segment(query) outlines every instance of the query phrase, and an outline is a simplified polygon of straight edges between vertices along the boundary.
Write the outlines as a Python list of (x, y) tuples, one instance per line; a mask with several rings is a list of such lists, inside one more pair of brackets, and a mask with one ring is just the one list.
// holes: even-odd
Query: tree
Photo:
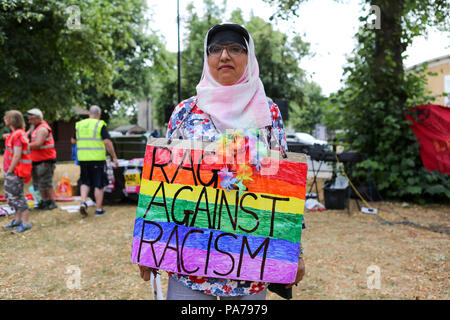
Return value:
[(299, 35), (295, 35), (290, 42), (288, 36), (279, 31), (274, 30), (271, 24), (258, 17), (253, 16), (245, 25), (255, 42), (255, 53), (258, 60), (260, 71), (260, 77), (264, 85), (267, 96), (291, 101), (304, 106), (304, 98), (305, 94), (304, 85), (306, 81), (305, 76), (305, 72), (299, 66), (300, 59), (309, 54), (309, 44), (304, 42)]
[[(116, 17), (128, 32), (127, 36), (130, 40), (126, 41), (122, 33), (116, 33), (112, 34), (112, 39), (115, 64), (115, 71), (112, 81), (111, 90), (105, 90), (90, 84), (83, 92), (83, 104), (88, 106), (94, 104), (99, 105), (105, 112), (105, 121), (109, 118), (111, 112), (117, 108), (134, 109), (138, 100), (148, 100), (155, 89), (154, 80), (155, 74), (164, 73), (164, 61), (165, 48), (157, 34), (150, 30), (146, 32), (145, 28), (149, 21), (144, 18), (143, 12), (145, 7), (144, 3), (140, 0), (135, 5), (120, 11)], [(136, 112), (131, 120), (131, 123), (137, 123)], [(127, 46), (122, 44), (127, 41)], [(127, 5), (131, 4), (127, 1)]]
[[(70, 115), (72, 105), (77, 104), (81, 105), (98, 104), (108, 112), (117, 100), (130, 104), (140, 92), (147, 72), (146, 62), (151, 60), (157, 52), (151, 50), (158, 41), (155, 37), (147, 37), (144, 33), (145, 20), (143, 14), (145, 10), (145, 0), (119, 0), (107, 1), (73, 0), (67, 1), (45, 0), (0, 0), (0, 58), (2, 62), (0, 66), (0, 108), (3, 110), (15, 108), (23, 111), (33, 107), (42, 108), (48, 120)], [(71, 25), (72, 19), (80, 19), (80, 25)]]
[(289, 125), (297, 131), (307, 132), (313, 134), (316, 124), (325, 124), (326, 102), (326, 97), (322, 94), (320, 86), (313, 82), (305, 82), (302, 89), (304, 94), (304, 100), (302, 105), (298, 105), (296, 101), (290, 104), (290, 110)]
[[(361, 27), (357, 35), (358, 44), (344, 72), (347, 76), (344, 88), (333, 98), (338, 99), (334, 109), (339, 115), (333, 123), (335, 127), (339, 126), (346, 131), (341, 138), (352, 149), (368, 154), (369, 159), (362, 164), (363, 167), (370, 167), (380, 190), (387, 196), (415, 200), (425, 197), (437, 199), (450, 198), (450, 181), (447, 177), (437, 172), (430, 173), (422, 165), (415, 137), (409, 128), (402, 112), (407, 108), (430, 100), (425, 95), (424, 78), (421, 74), (405, 73), (403, 64), (404, 52), (416, 36), (425, 33), (428, 26), (437, 26), (444, 31), (450, 31), (450, 7), (445, 0), (428, 0), (424, 1), (414, 0), (367, 0), (366, 4), (379, 6), (381, 13), (381, 28), (377, 30)], [(278, 5), (279, 15), (285, 18), (291, 13), (290, 9), (298, 10), (303, 0), (296, 1), (288, 0), (264, 0)], [(359, 18), (361, 22), (368, 22), (369, 16)]]
[(213, 26), (222, 22), (225, 11), (225, 6), (220, 7), (211, 0), (204, 0), (205, 9), (205, 13), (203, 17), (201, 17), (197, 14), (193, 3), (190, 3), (187, 8), (187, 19), (186, 17), (187, 33), (185, 40), (184, 38), (185, 47), (181, 55), (182, 63), (182, 99), (188, 98), (196, 94), (196, 86), (201, 78), (203, 67), (203, 56), (204, 38), (208, 30)]
[(152, 76), (155, 84), (153, 92), (154, 111), (156, 116), (156, 120), (159, 126), (165, 127), (168, 120), (177, 102), (178, 97), (177, 86), (178, 82), (177, 75), (177, 53), (166, 52), (161, 56), (165, 56), (164, 72), (156, 72), (152, 71)]

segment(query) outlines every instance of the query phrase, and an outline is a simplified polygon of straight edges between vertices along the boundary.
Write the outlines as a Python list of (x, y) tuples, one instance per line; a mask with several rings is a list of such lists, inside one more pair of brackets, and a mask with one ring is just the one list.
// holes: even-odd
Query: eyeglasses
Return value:
[(224, 49), (226, 49), (229, 55), (233, 57), (237, 57), (241, 55), (244, 52), (246, 52), (245, 48), (241, 46), (237, 45), (226, 46), (216, 45), (212, 45), (210, 46), (209, 46), (207, 51), (209, 56), (216, 57), (216, 58), (221, 56)]

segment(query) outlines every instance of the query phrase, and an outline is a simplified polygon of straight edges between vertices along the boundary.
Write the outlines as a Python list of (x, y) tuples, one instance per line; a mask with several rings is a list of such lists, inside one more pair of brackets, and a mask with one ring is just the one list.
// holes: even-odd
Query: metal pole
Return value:
[(181, 100), (181, 61), (180, 42), (180, 24), (179, 5), (179, 0), (177, 0), (177, 17), (178, 37), (178, 102), (182, 101)]
[(149, 113), (148, 98), (146, 98), (146, 106), (145, 104), (146, 112), (146, 129), (149, 130), (150, 130), (149, 121), (149, 115), (150, 117)]

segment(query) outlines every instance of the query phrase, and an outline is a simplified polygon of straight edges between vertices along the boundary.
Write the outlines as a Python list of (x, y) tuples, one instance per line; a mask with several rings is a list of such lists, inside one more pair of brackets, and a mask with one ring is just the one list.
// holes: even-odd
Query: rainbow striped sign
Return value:
[(307, 172), (306, 156), (289, 152), (287, 160), (279, 160), (279, 153), (273, 151), (267, 161), (263, 162), (261, 170), (252, 169), (252, 180), (245, 183), (248, 191), (228, 190), (221, 188), (218, 172), (225, 166), (219, 163), (215, 152), (217, 145), (213, 143), (198, 143), (194, 146), (187, 141), (180, 141), (167, 144), (167, 139), (150, 139), (146, 151), (134, 229), (131, 262), (138, 264), (181, 274), (199, 276), (280, 283), (292, 283), (296, 275), (301, 236)]

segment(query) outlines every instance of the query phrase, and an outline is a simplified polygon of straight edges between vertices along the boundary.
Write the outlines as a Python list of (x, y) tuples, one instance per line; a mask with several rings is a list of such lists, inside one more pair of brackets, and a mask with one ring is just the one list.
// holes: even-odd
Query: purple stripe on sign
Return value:
[(244, 253), (242, 256), (236, 253), (209, 251), (201, 249), (196, 249), (185, 247), (182, 251), (181, 246), (176, 250), (173, 246), (167, 247), (166, 243), (157, 242), (152, 245), (146, 243), (142, 243), (139, 263), (138, 260), (139, 249), (141, 244), (139, 238), (134, 238), (131, 260), (135, 263), (168, 271), (195, 276), (202, 276), (240, 280), (247, 280), (280, 283), (290, 283), (294, 281), (297, 270), (297, 264), (295, 263), (271, 259), (252, 258), (249, 254)]
[[(212, 232), (212, 242), (221, 237), (219, 244), (220, 249), (229, 252), (238, 254), (241, 250), (244, 239), (248, 244), (251, 250), (255, 250), (264, 243), (267, 237), (260, 237), (249, 234), (235, 234), (232, 238), (230, 233), (219, 230), (187, 227), (183, 225), (178, 225), (172, 222), (148, 221), (143, 230), (143, 218), (136, 218), (133, 237), (142, 237), (147, 240), (154, 240), (159, 238), (158, 242), (166, 243), (170, 240), (170, 245), (175, 245), (177, 239), (172, 232), (175, 227), (178, 237), (179, 246), (183, 243), (189, 233), (185, 246), (192, 248), (199, 249), (208, 250), (208, 240)], [(266, 258), (277, 260), (282, 260), (290, 262), (297, 263), (300, 244), (282, 239), (270, 238), (270, 250), (268, 250)], [(265, 251), (260, 250), (257, 255), (261, 258)], [(217, 251), (214, 244), (209, 250)]]

